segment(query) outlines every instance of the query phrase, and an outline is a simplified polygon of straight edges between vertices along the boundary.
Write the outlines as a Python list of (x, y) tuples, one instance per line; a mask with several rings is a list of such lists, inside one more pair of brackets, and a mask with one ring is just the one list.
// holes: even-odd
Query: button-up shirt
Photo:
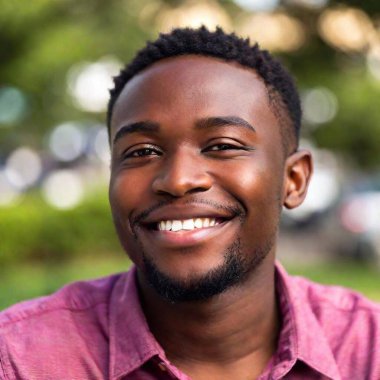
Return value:
[[(150, 331), (140, 303), (136, 281), (136, 270), (134, 266), (129, 272), (91, 281), (73, 283), (61, 289), (53, 295), (21, 303), (0, 313), (0, 380), (92, 380), (109, 379), (113, 380), (190, 379), (166, 358), (164, 351)], [(289, 276), (278, 263), (276, 269), (277, 298), (281, 316), (281, 328), (276, 350), (259, 380), (293, 379), (380, 380), (380, 306), (345, 288), (319, 285), (302, 278)]]

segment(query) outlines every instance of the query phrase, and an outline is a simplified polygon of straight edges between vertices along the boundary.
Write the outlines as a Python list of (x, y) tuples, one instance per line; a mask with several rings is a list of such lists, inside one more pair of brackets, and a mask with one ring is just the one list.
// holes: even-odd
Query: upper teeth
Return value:
[(214, 218), (192, 218), (194, 219), (180, 220), (172, 220), (160, 221), (158, 224), (158, 229), (161, 231), (169, 231), (192, 230), (198, 228), (211, 227), (220, 223)]

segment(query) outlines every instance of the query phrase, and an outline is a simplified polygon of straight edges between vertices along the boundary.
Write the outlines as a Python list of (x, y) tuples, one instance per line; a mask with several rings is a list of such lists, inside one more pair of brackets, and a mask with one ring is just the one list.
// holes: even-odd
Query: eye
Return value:
[(203, 152), (206, 153), (212, 157), (219, 158), (234, 158), (240, 156), (244, 156), (255, 150), (254, 147), (247, 145), (237, 141), (235, 142), (230, 142), (231, 138), (230, 140), (225, 142), (221, 141), (220, 142), (208, 145), (207, 147), (203, 149)]
[(242, 149), (242, 147), (236, 146), (231, 144), (221, 143), (220, 144), (216, 144), (212, 146), (207, 149), (209, 151), (219, 151), (235, 149)]
[(131, 151), (127, 151), (123, 156), (125, 159), (132, 158), (148, 157), (153, 156), (159, 156), (162, 154), (161, 153), (158, 149), (147, 147), (142, 147), (144, 148), (135, 149)]

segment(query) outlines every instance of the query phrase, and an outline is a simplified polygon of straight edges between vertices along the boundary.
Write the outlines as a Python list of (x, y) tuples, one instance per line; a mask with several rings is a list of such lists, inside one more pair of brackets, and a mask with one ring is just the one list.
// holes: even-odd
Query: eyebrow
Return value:
[(124, 136), (130, 134), (134, 133), (138, 133), (157, 132), (159, 129), (159, 124), (154, 122), (148, 121), (140, 121), (123, 126), (117, 131), (113, 140), (113, 144), (114, 144), (120, 139)]
[[(225, 116), (221, 117), (210, 117), (199, 119), (194, 126), (198, 129), (211, 128), (218, 127), (233, 126), (245, 128), (250, 130), (256, 132), (255, 128), (247, 121), (237, 116)], [(117, 131), (113, 140), (113, 144), (126, 135), (136, 133), (145, 133), (158, 132), (160, 128), (159, 124), (155, 122), (149, 121), (140, 121), (123, 126)]]
[(245, 128), (250, 130), (256, 132), (255, 128), (247, 121), (241, 117), (235, 116), (224, 116), (222, 117), (210, 117), (201, 119), (196, 122), (196, 128), (199, 129), (216, 127), (233, 126)]

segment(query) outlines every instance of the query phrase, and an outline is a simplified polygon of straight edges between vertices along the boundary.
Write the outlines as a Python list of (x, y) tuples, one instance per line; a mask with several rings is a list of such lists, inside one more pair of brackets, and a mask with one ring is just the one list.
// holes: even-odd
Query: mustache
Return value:
[[(205, 205), (212, 206), (214, 209), (226, 211), (242, 219), (246, 213), (245, 209), (239, 204), (233, 204), (235, 205), (227, 204), (221, 204), (217, 202), (211, 200), (203, 199), (189, 199), (181, 203), (181, 205), (189, 205), (187, 204), (196, 205)], [(153, 212), (163, 207), (176, 203), (177, 202), (174, 198), (173, 200), (164, 200), (159, 202), (144, 210), (135, 216), (131, 219), (130, 224), (133, 231), (136, 226), (143, 222)]]

